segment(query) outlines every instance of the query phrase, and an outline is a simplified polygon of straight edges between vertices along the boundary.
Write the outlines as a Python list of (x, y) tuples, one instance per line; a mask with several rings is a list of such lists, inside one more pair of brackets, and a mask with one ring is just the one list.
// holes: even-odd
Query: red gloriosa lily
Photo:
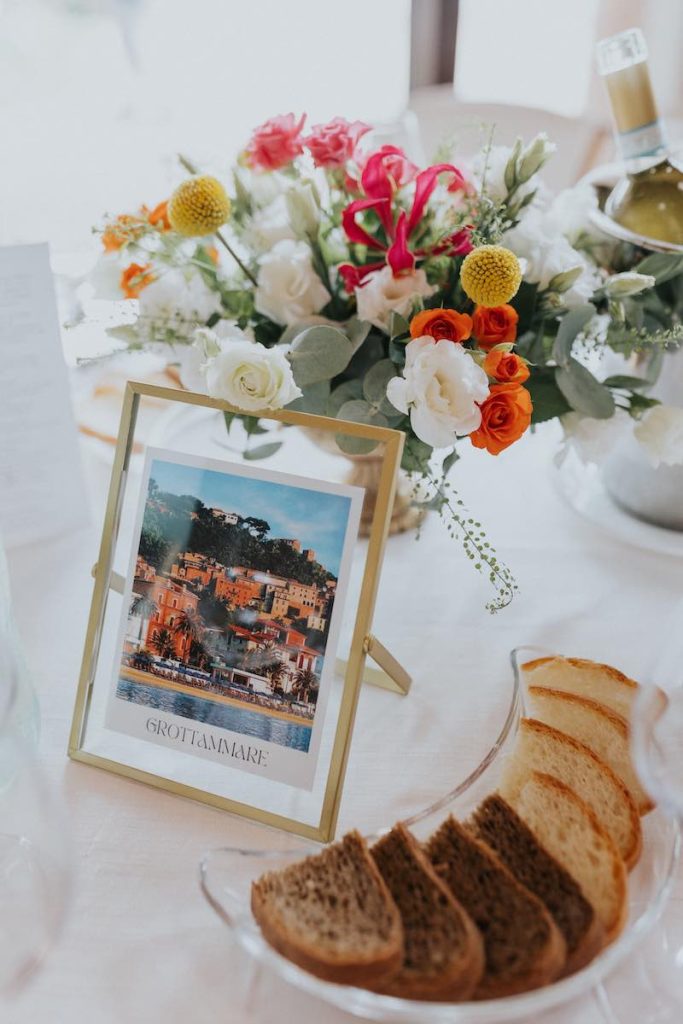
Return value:
[[(395, 194), (402, 183), (397, 181), (392, 172), (397, 173), (397, 163), (389, 163), (389, 156), (394, 162), (404, 155), (398, 148), (386, 146), (368, 158), (360, 178), (366, 197), (350, 202), (342, 213), (342, 226), (350, 242), (365, 245), (368, 249), (385, 253), (385, 259), (395, 275), (414, 269), (416, 258), (447, 253), (460, 255), (471, 251), (470, 232), (467, 227), (442, 239), (435, 247), (411, 251), (409, 238), (421, 222), (427, 203), (437, 185), (439, 174), (449, 174), (452, 179), (448, 187), (451, 192), (464, 188), (465, 181), (460, 171), (451, 164), (436, 164), (418, 173), (415, 178), (415, 189), (412, 206), (409, 212), (401, 210), (395, 220), (392, 207)], [(361, 285), (366, 275), (385, 265), (383, 261), (359, 267), (345, 265), (339, 268), (348, 292)], [(375, 238), (356, 221), (357, 215), (368, 209), (374, 210), (385, 232), (387, 243)]]

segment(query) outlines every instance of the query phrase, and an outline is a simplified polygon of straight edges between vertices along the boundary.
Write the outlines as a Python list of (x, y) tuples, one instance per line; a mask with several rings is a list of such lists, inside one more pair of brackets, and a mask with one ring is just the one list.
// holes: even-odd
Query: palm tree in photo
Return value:
[(183, 642), (182, 646), (184, 654), (192, 648), (192, 644), (198, 645), (202, 645), (204, 630), (204, 624), (203, 620), (197, 611), (190, 608), (181, 611), (175, 619), (172, 628), (174, 636), (182, 638)]
[(308, 702), (311, 694), (313, 690), (317, 690), (319, 684), (316, 674), (309, 668), (303, 668), (298, 671), (295, 677), (294, 686), (294, 690), (298, 700)]
[(151, 647), (155, 650), (160, 657), (166, 659), (171, 659), (175, 657), (175, 648), (173, 635), (169, 629), (165, 628), (159, 630), (155, 630), (152, 635), (149, 642)]
[(283, 693), (282, 683), (286, 675), (286, 670), (284, 665), (281, 661), (277, 660), (267, 666), (264, 670), (264, 674), (269, 681), (273, 693)]
[(148, 595), (136, 595), (131, 603), (129, 613), (130, 617), (139, 616), (140, 620), (140, 624), (138, 638), (141, 648), (144, 643), (144, 635), (146, 631), (146, 625), (153, 616), (157, 614), (158, 610), (157, 604)]

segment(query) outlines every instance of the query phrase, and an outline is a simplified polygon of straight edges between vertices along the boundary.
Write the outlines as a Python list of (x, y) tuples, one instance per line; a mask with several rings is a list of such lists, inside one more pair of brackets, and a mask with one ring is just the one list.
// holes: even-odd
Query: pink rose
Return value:
[(268, 120), (254, 131), (246, 150), (247, 159), (250, 166), (256, 170), (274, 171), (290, 163), (303, 152), (301, 135), (306, 115), (302, 115), (298, 121), (293, 113), (277, 116)]
[(310, 151), (317, 167), (335, 168), (342, 167), (353, 155), (360, 138), (370, 130), (370, 126), (360, 121), (348, 122), (345, 118), (337, 117), (327, 124), (313, 126), (311, 134), (303, 140)]

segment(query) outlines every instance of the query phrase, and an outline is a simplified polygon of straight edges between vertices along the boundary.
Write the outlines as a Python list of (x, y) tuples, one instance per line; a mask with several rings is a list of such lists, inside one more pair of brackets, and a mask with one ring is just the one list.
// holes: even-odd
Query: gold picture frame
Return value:
[[(409, 674), (371, 632), (380, 575), (405, 437), (400, 431), (284, 409), (260, 413), (263, 418), (285, 424), (376, 441), (383, 446), (383, 458), (348, 660), (336, 662), (337, 671), (343, 673), (343, 685), (318, 823), (313, 824), (158, 775), (85, 749), (84, 745), (109, 592), (122, 593), (123, 577), (113, 571), (113, 561), (120, 523), (121, 508), (134, 442), (140, 400), (148, 398), (240, 415), (238, 410), (222, 401), (186, 391), (129, 381), (126, 386), (98, 559), (93, 571), (95, 580), (68, 748), (69, 758), (144, 783), (316, 841), (327, 842), (334, 836), (361, 684), (364, 680), (406, 695), (412, 682)], [(366, 658), (374, 660), (378, 668), (366, 668)]]

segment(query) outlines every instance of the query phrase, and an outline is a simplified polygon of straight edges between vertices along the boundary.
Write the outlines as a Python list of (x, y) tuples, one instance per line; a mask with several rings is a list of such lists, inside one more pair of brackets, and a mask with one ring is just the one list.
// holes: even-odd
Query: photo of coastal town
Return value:
[(351, 503), (350, 497), (228, 471), (154, 458), (150, 464), (127, 607), (115, 693), (118, 699), (305, 753), (309, 750), (321, 689)]

